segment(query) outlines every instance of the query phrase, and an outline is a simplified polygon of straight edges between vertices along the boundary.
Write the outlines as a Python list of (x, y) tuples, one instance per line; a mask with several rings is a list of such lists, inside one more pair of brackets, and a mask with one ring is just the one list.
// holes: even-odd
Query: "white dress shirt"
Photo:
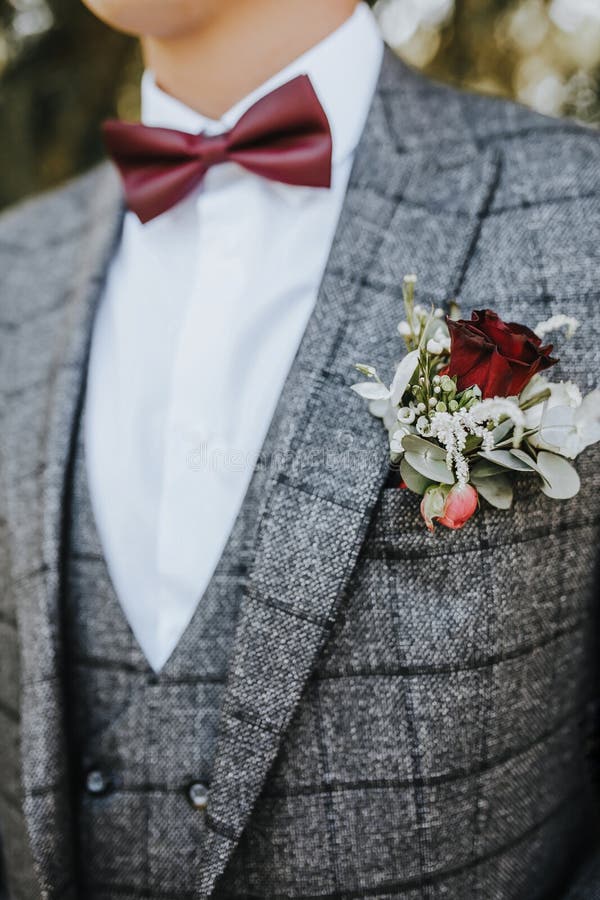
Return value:
[(88, 475), (93, 509), (108, 568), (124, 613), (152, 669), (159, 671), (175, 648), (204, 593), (232, 530), (285, 380), (312, 311), (342, 207), (355, 150), (365, 124), (381, 64), (383, 44), (371, 11), (361, 2), (350, 20), (227, 112), (220, 121), (208, 120), (160, 90), (148, 71), (142, 81), (142, 119), (145, 124), (213, 134), (230, 129), (253, 102), (299, 74), (308, 74), (328, 117), (333, 137), (332, 189), (319, 189), (279, 184), (252, 174), (231, 162), (210, 169), (201, 186), (177, 206), (143, 226), (132, 212), (126, 214), (120, 246), (111, 264), (93, 332), (84, 427)]

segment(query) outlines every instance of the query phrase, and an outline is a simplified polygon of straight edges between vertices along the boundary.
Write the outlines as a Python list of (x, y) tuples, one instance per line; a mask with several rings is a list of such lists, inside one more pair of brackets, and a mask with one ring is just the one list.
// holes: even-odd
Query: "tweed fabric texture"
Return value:
[[(421, 303), (440, 305), (456, 295), (465, 313), (485, 306), (530, 325), (559, 311), (577, 316), (585, 325), (562, 349), (557, 378), (573, 378), (586, 390), (597, 384), (600, 341), (599, 238), (600, 150), (596, 133), (534, 114), (512, 104), (463, 94), (412, 73), (388, 52), (353, 171), (345, 204), (316, 307), (287, 381), (270, 435), (275, 452), (260, 494), (257, 530), (222, 701), (198, 878), (190, 897), (303, 897), (509, 900), (594, 897), (599, 871), (591, 860), (597, 802), (591, 786), (598, 701), (597, 657), (598, 449), (590, 449), (579, 462), (584, 488), (575, 500), (555, 504), (525, 482), (510, 513), (486, 508), (459, 533), (425, 533), (416, 496), (384, 489), (387, 451), (382, 429), (350, 390), (354, 362), (371, 358), (390, 370), (397, 357), (402, 275), (417, 271)], [(13, 897), (76, 897), (73, 822), (65, 790), (73, 765), (65, 735), (63, 614), (68, 517), (64, 517), (93, 313), (119, 227), (120, 197), (114, 173), (105, 168), (0, 220), (2, 334), (2, 502), (7, 521), (1, 568), (2, 655), (13, 668), (0, 687), (3, 726), (1, 832), (21, 856), (18, 866), (6, 854)], [(118, 897), (169, 898), (160, 882), (150, 887), (135, 875), (140, 860), (131, 859), (131, 875)]]

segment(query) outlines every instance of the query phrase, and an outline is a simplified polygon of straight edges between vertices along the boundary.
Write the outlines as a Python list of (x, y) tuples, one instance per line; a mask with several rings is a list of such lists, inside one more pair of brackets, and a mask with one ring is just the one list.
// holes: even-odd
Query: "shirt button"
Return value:
[(105, 794), (108, 790), (110, 786), (110, 780), (104, 773), (99, 770), (92, 770), (86, 775), (85, 786), (88, 793), (97, 796)]
[(204, 785), (200, 783), (192, 783), (188, 789), (188, 798), (191, 805), (194, 809), (201, 810), (205, 810), (208, 803), (208, 788)]

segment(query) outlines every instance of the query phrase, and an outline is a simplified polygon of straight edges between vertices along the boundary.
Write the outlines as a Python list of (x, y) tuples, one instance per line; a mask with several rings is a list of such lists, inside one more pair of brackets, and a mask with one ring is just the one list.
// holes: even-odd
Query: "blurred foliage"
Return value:
[[(107, 116), (135, 117), (138, 110), (138, 85), (142, 62), (135, 42), (102, 26), (77, 0), (0, 0), (0, 207), (59, 182), (93, 164), (103, 154), (98, 125)], [(439, 79), (479, 91), (513, 97), (547, 114), (573, 116), (592, 124), (600, 124), (600, 0), (377, 0), (375, 7), (386, 39), (407, 61)]]
[[(132, 85), (135, 96), (139, 65), (135, 43), (103, 26), (76, 0), (0, 0), (0, 206), (11, 203), (23, 196), (60, 182), (94, 162), (103, 152), (98, 127), (101, 120), (115, 113), (120, 97), (126, 96)], [(134, 99), (131, 107), (134, 114), (136, 103)]]

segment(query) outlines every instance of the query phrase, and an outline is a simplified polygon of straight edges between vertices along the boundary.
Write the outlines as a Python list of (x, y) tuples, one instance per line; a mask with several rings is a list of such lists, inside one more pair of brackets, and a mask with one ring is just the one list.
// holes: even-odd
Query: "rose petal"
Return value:
[(541, 340), (528, 328), (515, 323), (504, 323), (493, 310), (473, 310), (471, 320), (448, 321), (451, 338), (451, 352), (448, 374), (457, 377), (458, 390), (463, 390), (475, 384), (480, 386), (484, 398), (518, 395), (537, 372), (542, 371), (556, 364), (557, 360), (551, 357), (552, 345), (541, 347)]

